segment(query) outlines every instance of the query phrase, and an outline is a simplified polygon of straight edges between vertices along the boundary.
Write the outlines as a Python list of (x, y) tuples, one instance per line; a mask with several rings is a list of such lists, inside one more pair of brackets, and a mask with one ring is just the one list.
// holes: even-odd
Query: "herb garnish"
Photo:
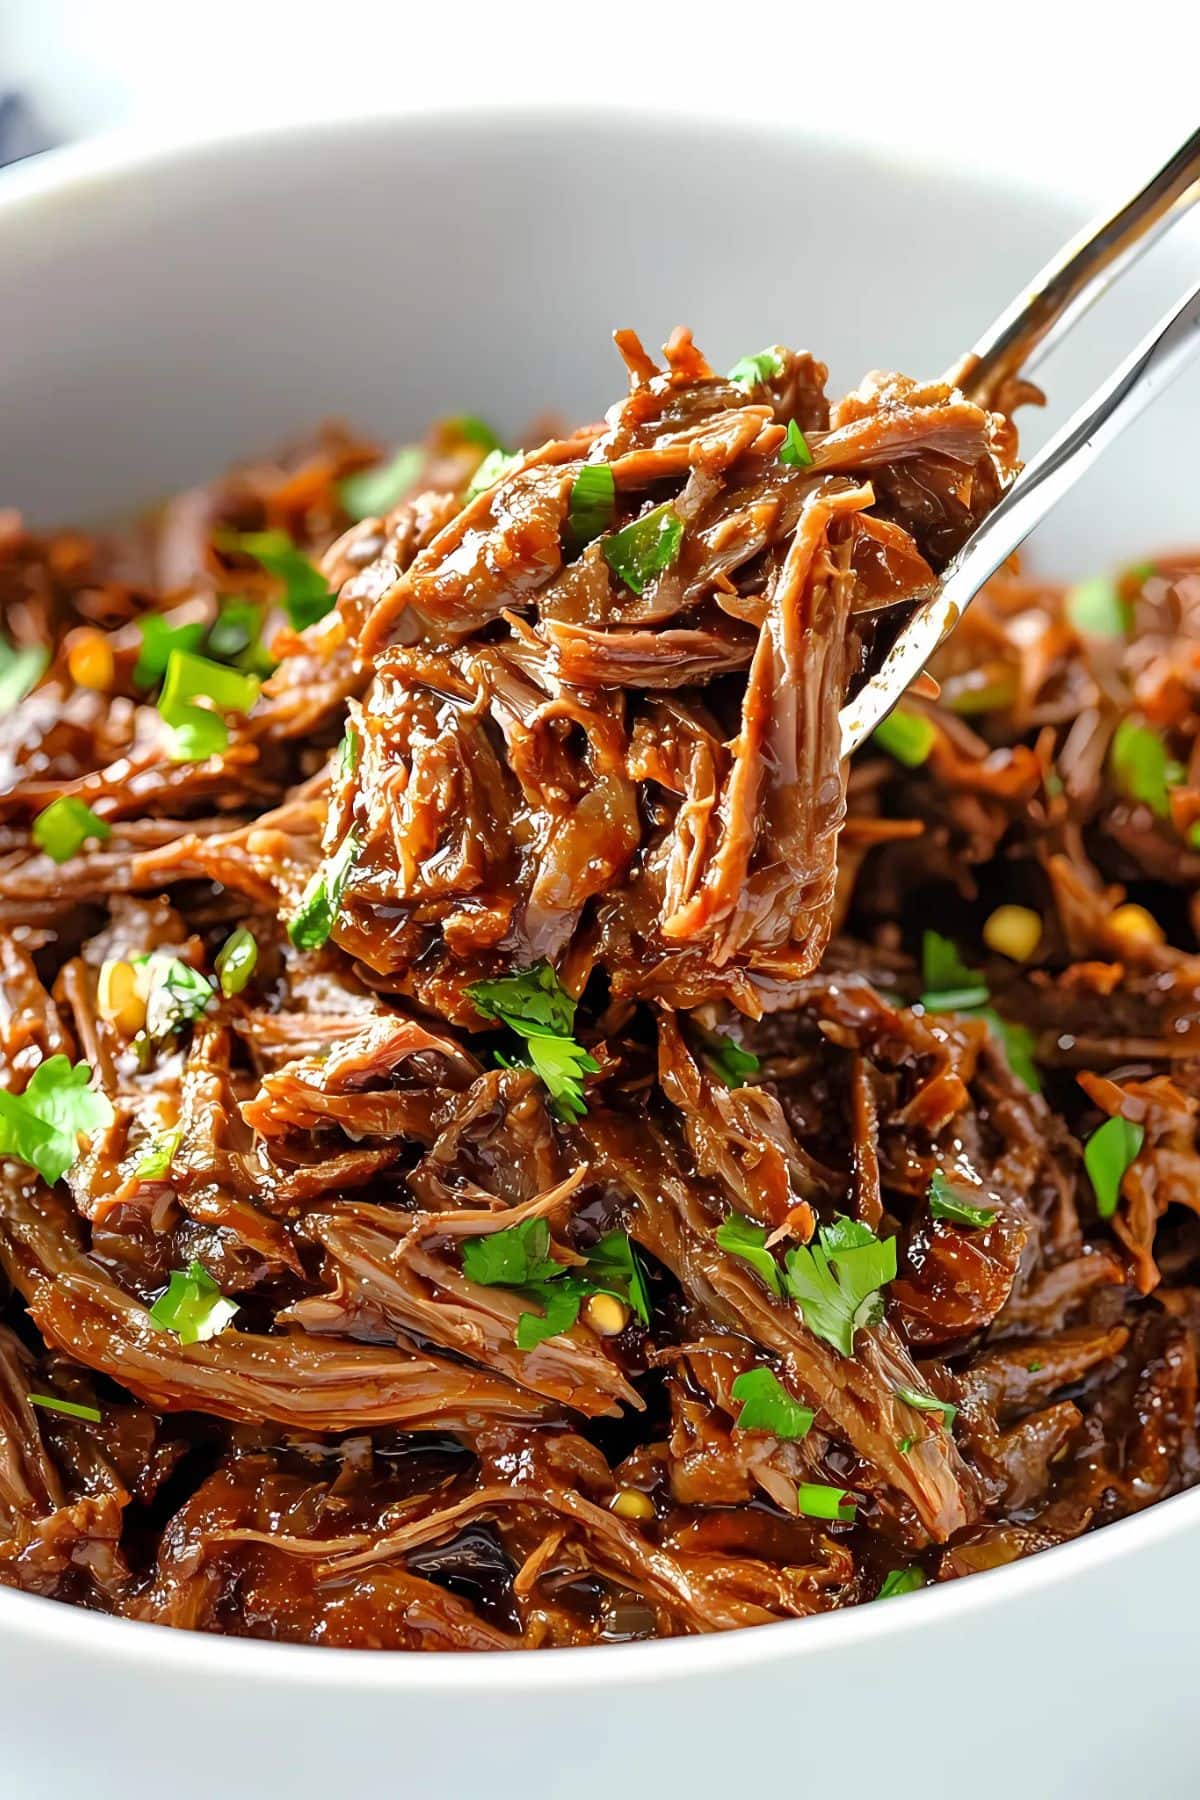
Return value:
[(167, 1175), (182, 1140), (182, 1127), (177, 1127), (151, 1139), (134, 1169), (135, 1178), (142, 1181), (155, 1181), (163, 1179)]
[(573, 483), (568, 504), (567, 527), (568, 536), (574, 548), (582, 548), (611, 527), (615, 508), (615, 479), (610, 463), (583, 464)]
[(1133, 717), (1124, 717), (1118, 724), (1109, 749), (1109, 767), (1116, 784), (1128, 798), (1146, 804), (1157, 817), (1166, 818), (1170, 815), (1169, 789), (1178, 783), (1182, 773), (1168, 756), (1165, 745), (1157, 733)]
[(40, 1062), (20, 1096), (0, 1089), (0, 1156), (10, 1156), (37, 1170), (51, 1186), (64, 1176), (77, 1160), (79, 1134), (91, 1135), (111, 1123), (114, 1113), (107, 1097), (89, 1085), (91, 1068), (82, 1062), (72, 1066), (66, 1054), (58, 1053)]
[(35, 819), (32, 828), (32, 840), (57, 864), (63, 864), (77, 854), (87, 839), (106, 840), (112, 836), (111, 827), (76, 796), (62, 795), (50, 803)]
[(721, 1034), (713, 1033), (707, 1036), (704, 1059), (715, 1074), (730, 1088), (738, 1089), (760, 1072), (760, 1060), (755, 1054), (744, 1049), (729, 1038)]
[(825, 1484), (808, 1483), (797, 1486), (797, 1501), (798, 1511), (801, 1515), (821, 1519), (854, 1522), (858, 1505), (850, 1494), (843, 1489)]
[(795, 419), (791, 419), (788, 423), (786, 435), (778, 454), (779, 461), (786, 466), (796, 468), (812, 467), (814, 460), (813, 455), (805, 437)]
[(923, 990), (920, 1003), (929, 1012), (957, 1012), (983, 1019), (1000, 1037), (1011, 1072), (1034, 1092), (1041, 1092), (1041, 1085), (1034, 1058), (1034, 1035), (1027, 1027), (1004, 1020), (990, 1005), (990, 995), (984, 976), (964, 965), (954, 944), (935, 930), (926, 930), (923, 935)]
[[(509, 1027), (525, 1040), (525, 1066), (531, 1066), (543, 1081), (560, 1116), (568, 1120), (582, 1118), (587, 1111), (583, 1095), (583, 1074), (599, 1072), (599, 1063), (573, 1038), (576, 1002), (560, 985), (554, 967), (544, 960), (529, 969), (515, 974), (469, 984), (467, 991), (478, 1012)], [(510, 1060), (500, 1056), (501, 1066), (514, 1066)]]
[(767, 383), (772, 377), (782, 374), (785, 364), (777, 349), (767, 348), (757, 353), (743, 357), (729, 370), (727, 380), (748, 390)]
[(462, 1265), (468, 1278), (482, 1285), (522, 1286), (555, 1278), (565, 1272), (564, 1265), (549, 1257), (550, 1231), (545, 1218), (534, 1217), (513, 1226), (478, 1237), (464, 1240), (462, 1247)]
[(929, 1203), (930, 1213), (933, 1218), (964, 1225), (976, 1229), (984, 1229), (992, 1223), (995, 1217), (995, 1209), (977, 1206), (963, 1199), (960, 1193), (941, 1170), (934, 1170), (929, 1189)]
[(186, 653), (198, 652), (204, 636), (204, 625), (198, 621), (172, 626), (165, 615), (150, 612), (142, 615), (135, 621), (141, 637), (141, 648), (133, 672), (133, 680), (136, 685), (147, 688), (157, 685), (164, 675), (171, 655), (176, 650)]
[(784, 1291), (783, 1274), (771, 1251), (766, 1248), (767, 1231), (735, 1211), (716, 1229), (715, 1240), (719, 1248), (748, 1262), (776, 1297), (782, 1298)]
[(292, 628), (299, 633), (324, 617), (334, 606), (336, 598), (325, 577), (282, 528), (255, 532), (220, 532), (216, 540), (220, 548), (247, 555), (283, 585), (282, 603)]
[[(202, 760), (225, 751), (229, 742), (229, 732), (221, 712), (249, 713), (258, 697), (261, 682), (252, 674), (231, 670), (206, 658), (174, 648), (169, 657), (157, 711), (172, 731), (171, 760), (178, 762)], [(193, 704), (196, 699), (210, 700), (213, 709)]]
[(1081, 635), (1114, 638), (1127, 637), (1132, 623), (1132, 610), (1128, 602), (1122, 599), (1116, 584), (1109, 576), (1098, 576), (1079, 583), (1069, 589), (1064, 599), (1064, 609), (1071, 624)]
[(206, 977), (181, 959), (160, 951), (133, 959), (135, 967), (144, 971), (146, 998), (145, 1035), (152, 1041), (160, 1041), (171, 1036), (184, 1025), (201, 1018), (214, 1001), (214, 990)]
[(742, 1403), (740, 1412), (735, 1422), (737, 1430), (769, 1433), (782, 1440), (794, 1440), (804, 1437), (811, 1428), (815, 1416), (813, 1410), (796, 1402), (784, 1388), (773, 1371), (764, 1365), (741, 1372), (732, 1384), (731, 1396)]
[(231, 598), (222, 602), (218, 616), (211, 627), (204, 645), (206, 653), (219, 660), (248, 672), (264, 677), (272, 673), (277, 665), (262, 643), (264, 606), (246, 599)]
[(480, 495), (499, 484), (523, 462), (525, 453), (522, 449), (510, 454), (499, 448), (494, 448), (482, 459), (466, 489), (464, 504), (468, 504)]
[(287, 924), (288, 937), (296, 948), (310, 951), (319, 949), (327, 942), (336, 923), (359, 849), (357, 835), (352, 830), (346, 836), (337, 850), (319, 866), (307, 884), (296, 911)]
[(651, 510), (604, 541), (601, 551), (610, 568), (635, 594), (642, 595), (653, 578), (673, 565), (679, 555), (683, 534), (683, 522), (668, 501)]
[(478, 1284), (511, 1287), (542, 1310), (520, 1315), (514, 1336), (517, 1348), (526, 1353), (548, 1338), (569, 1331), (577, 1321), (583, 1301), (593, 1294), (606, 1293), (626, 1303), (643, 1324), (649, 1324), (650, 1310), (644, 1275), (628, 1236), (618, 1228), (602, 1237), (588, 1254), (584, 1265), (568, 1268), (550, 1256), (550, 1229), (545, 1219), (535, 1218), (462, 1243), (463, 1273)]
[(32, 645), (17, 649), (0, 633), (0, 717), (13, 710), (42, 677), (50, 658), (44, 646)]
[(243, 991), (254, 972), (258, 959), (258, 948), (256, 939), (246, 927), (239, 926), (230, 934), (216, 956), (214, 967), (222, 993), (228, 999)]
[(879, 1600), (916, 1591), (925, 1586), (925, 1576), (922, 1570), (916, 1567), (909, 1567), (888, 1572), (876, 1596)]
[(172, 1271), (168, 1285), (149, 1310), (148, 1317), (153, 1328), (174, 1333), (183, 1345), (207, 1341), (224, 1330), (238, 1310), (238, 1304), (223, 1296), (217, 1284), (200, 1262), (193, 1260), (186, 1271)]
[(872, 742), (903, 765), (912, 768), (922, 765), (928, 758), (937, 741), (937, 731), (931, 719), (922, 712), (899, 705), (876, 728), (872, 734)]
[(99, 1424), (102, 1420), (102, 1414), (98, 1408), (49, 1395), (39, 1394), (28, 1394), (26, 1398), (29, 1404), (73, 1418)]
[(879, 1324), (884, 1314), (883, 1287), (897, 1275), (897, 1259), (895, 1239), (879, 1239), (867, 1225), (847, 1217), (838, 1217), (829, 1225), (819, 1227), (816, 1244), (792, 1248), (785, 1260), (787, 1289), (798, 1304), (806, 1327), (848, 1357), (852, 1355), (855, 1331)]
[(1084, 1147), (1084, 1162), (1096, 1197), (1097, 1209), (1101, 1217), (1108, 1218), (1115, 1213), (1124, 1176), (1139, 1154), (1145, 1138), (1145, 1127), (1116, 1114), (1109, 1118), (1092, 1133)]
[(908, 1386), (900, 1385), (895, 1390), (896, 1397), (908, 1405), (920, 1411), (941, 1413), (944, 1429), (949, 1431), (957, 1414), (957, 1406), (949, 1402), (941, 1400), (931, 1393)]
[(401, 448), (386, 462), (345, 476), (338, 484), (338, 497), (346, 513), (355, 521), (386, 515), (395, 507), (418, 479), (425, 460), (423, 451), (419, 446), (409, 445)]

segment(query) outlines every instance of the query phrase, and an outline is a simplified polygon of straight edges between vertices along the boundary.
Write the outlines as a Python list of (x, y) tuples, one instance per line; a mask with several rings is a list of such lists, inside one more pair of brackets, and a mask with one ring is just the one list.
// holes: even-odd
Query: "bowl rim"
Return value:
[[(524, 1655), (487, 1652), (380, 1651), (268, 1642), (111, 1617), (0, 1586), (0, 1641), (36, 1643), (67, 1653), (122, 1659), (148, 1673), (165, 1666), (174, 1676), (240, 1679), (366, 1691), (395, 1689), (458, 1694), (606, 1687), (633, 1679), (674, 1680), (745, 1670), (782, 1659), (824, 1656), (897, 1635), (927, 1633), (969, 1615), (1023, 1602), (1152, 1548), (1200, 1521), (1199, 1486), (1099, 1529), (1011, 1564), (898, 1597), (903, 1603), (880, 1611), (874, 1603), (740, 1630), (644, 1642), (537, 1651), (533, 1671)], [(962, 173), (905, 146), (885, 147), (838, 132), (809, 133), (774, 119), (720, 118), (685, 109), (656, 112), (616, 102), (548, 101), (452, 107), (436, 103), (408, 108), (292, 118), (165, 134), (159, 125), (124, 127), (47, 151), (0, 171), (0, 227), (10, 231), (51, 212), (56, 203), (131, 185), (144, 177), (185, 177), (208, 162), (282, 153), (315, 137), (429, 139), (570, 128), (602, 133), (618, 127), (657, 137), (707, 136), (730, 140), (818, 144), (839, 157), (894, 175), (896, 169), (975, 196), (1023, 196), (1042, 210), (1078, 200), (1068, 183), (1050, 189), (994, 171)]]

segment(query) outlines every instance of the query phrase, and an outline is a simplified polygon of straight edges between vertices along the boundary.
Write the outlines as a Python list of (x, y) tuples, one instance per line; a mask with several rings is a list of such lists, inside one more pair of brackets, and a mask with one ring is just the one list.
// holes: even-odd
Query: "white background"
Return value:
[(1018, 0), (1010, 6), (920, 4), (920, 0), (800, 0), (688, 5), (657, 0), (532, 0), (526, 4), (448, 0), (161, 0), (0, 0), (0, 89), (23, 87), (59, 137), (133, 123), (168, 132), (217, 131), (254, 119), (556, 99), (565, 105), (597, 102), (794, 120), (951, 163), (1033, 176), (1049, 186), (1101, 201), (1166, 153), (1200, 121), (1200, 9), (1193, 0), (1141, 0), (1116, 7), (1111, 0)]

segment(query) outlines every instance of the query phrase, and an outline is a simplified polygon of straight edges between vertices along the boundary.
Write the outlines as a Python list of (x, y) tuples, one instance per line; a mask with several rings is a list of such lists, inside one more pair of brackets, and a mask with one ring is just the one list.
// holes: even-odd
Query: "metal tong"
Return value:
[[(856, 749), (898, 701), (981, 588), (1099, 456), (1168, 385), (1200, 349), (1200, 281), (1064, 425), (1024, 469), (948, 565), (937, 591), (919, 606), (875, 675), (844, 705), (839, 716), (844, 756)], [(1066, 245), (1002, 313), (948, 378), (985, 407), (1005, 383), (1036, 366), (1089, 308), (1200, 196), (1200, 129), (1183, 144), (1153, 178), (1115, 212), (1092, 223)]]

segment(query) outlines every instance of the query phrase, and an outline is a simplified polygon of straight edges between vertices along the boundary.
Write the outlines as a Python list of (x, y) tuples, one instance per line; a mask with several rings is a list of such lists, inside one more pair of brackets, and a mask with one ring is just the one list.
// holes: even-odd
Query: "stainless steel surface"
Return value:
[[(841, 708), (842, 755), (856, 749), (901, 697), (981, 587), (1120, 433), (1154, 400), (1200, 348), (1200, 287), (1198, 283), (1063, 427), (1023, 471), (948, 567), (938, 592), (918, 608), (877, 673)], [(1200, 129), (1130, 201), (1070, 241), (984, 335), (951, 376), (973, 399), (989, 405), (1006, 385), (1043, 358), (1100, 295), (1200, 196)]]

